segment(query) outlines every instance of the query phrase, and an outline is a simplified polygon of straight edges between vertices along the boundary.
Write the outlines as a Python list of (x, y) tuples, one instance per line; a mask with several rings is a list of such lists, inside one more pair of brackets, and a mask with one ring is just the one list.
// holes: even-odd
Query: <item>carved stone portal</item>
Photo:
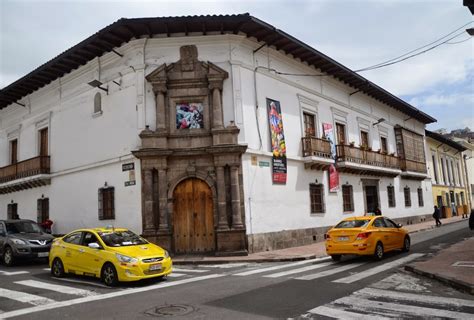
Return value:
[(247, 147), (238, 144), (239, 128), (232, 124), (225, 127), (223, 121), (222, 90), (224, 80), (228, 78), (228, 72), (211, 63), (199, 61), (196, 45), (180, 47), (180, 60), (173, 64), (160, 66), (146, 77), (153, 87), (156, 99), (156, 130), (147, 129), (140, 133), (142, 147), (132, 153), (141, 160), (142, 178), (142, 210), (143, 236), (174, 253), (210, 253), (220, 255), (247, 254), (241, 164), (241, 156)]

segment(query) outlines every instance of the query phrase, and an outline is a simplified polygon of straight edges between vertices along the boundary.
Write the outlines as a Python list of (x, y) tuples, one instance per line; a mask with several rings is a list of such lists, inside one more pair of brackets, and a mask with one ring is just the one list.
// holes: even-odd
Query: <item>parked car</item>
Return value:
[(96, 228), (92, 229), (82, 229), (76, 230), (53, 242), (49, 258), (52, 277), (62, 277), (67, 273), (98, 277), (108, 286), (114, 286), (120, 281), (133, 281), (150, 278), (159, 278), (170, 274), (172, 270), (172, 261), (167, 251), (156, 245), (151, 243), (129, 230), (121, 228)]
[(373, 255), (376, 259), (381, 260), (386, 252), (394, 250), (401, 250), (407, 252), (410, 248), (410, 237), (407, 230), (386, 217), (380, 216), (363, 216), (359, 217), (351, 217), (343, 220), (325, 234), (326, 253), (335, 261), (339, 261), (342, 255)]
[(34, 221), (22, 219), (17, 219), (13, 220), (0, 220), (0, 253), (3, 263), (7, 266), (12, 266), (18, 259), (27, 259), (48, 258), (51, 245), (54, 238), (52, 235), (45, 233), (41, 227)]

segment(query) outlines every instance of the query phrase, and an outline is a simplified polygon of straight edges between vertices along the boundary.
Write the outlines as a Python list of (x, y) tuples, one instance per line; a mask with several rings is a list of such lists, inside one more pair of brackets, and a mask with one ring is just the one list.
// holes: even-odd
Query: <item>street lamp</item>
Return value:
[(100, 89), (108, 93), (108, 89), (106, 88), (102, 88), (101, 85), (104, 84), (100, 81), (98, 80), (94, 80), (88, 83), (88, 85), (90, 85), (92, 87)]

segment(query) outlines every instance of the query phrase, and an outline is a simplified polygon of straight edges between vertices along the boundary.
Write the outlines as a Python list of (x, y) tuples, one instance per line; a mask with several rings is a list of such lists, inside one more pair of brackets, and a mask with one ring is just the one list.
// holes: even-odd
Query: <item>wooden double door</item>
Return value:
[(215, 251), (215, 239), (213, 209), (213, 203), (212, 192), (208, 185), (202, 180), (194, 178), (190, 178), (179, 183), (176, 187), (173, 194), (174, 201), (173, 216), (173, 231), (174, 249), (176, 253), (194, 253), (211, 252)]

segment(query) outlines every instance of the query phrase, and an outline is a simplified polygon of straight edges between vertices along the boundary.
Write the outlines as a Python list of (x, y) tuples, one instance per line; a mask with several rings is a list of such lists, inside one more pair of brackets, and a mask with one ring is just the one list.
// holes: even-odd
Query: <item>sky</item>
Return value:
[(80, 0), (74, 1), (0, 0), (0, 89), (8, 85), (108, 25), (121, 18), (156, 17), (194, 15), (248, 13), (286, 32), (353, 70), (357, 70), (389, 60), (428, 44), (471, 22), (451, 36), (460, 35), (446, 44), (410, 59), (383, 68), (359, 73), (376, 84), (437, 119), (437, 123), (428, 125), (428, 129), (433, 130), (441, 128), (451, 129), (469, 127), (474, 131), (474, 38), (461, 30), (474, 26), (473, 17), (461, 0), (300, 0), (179, 1), (102, 1)]

